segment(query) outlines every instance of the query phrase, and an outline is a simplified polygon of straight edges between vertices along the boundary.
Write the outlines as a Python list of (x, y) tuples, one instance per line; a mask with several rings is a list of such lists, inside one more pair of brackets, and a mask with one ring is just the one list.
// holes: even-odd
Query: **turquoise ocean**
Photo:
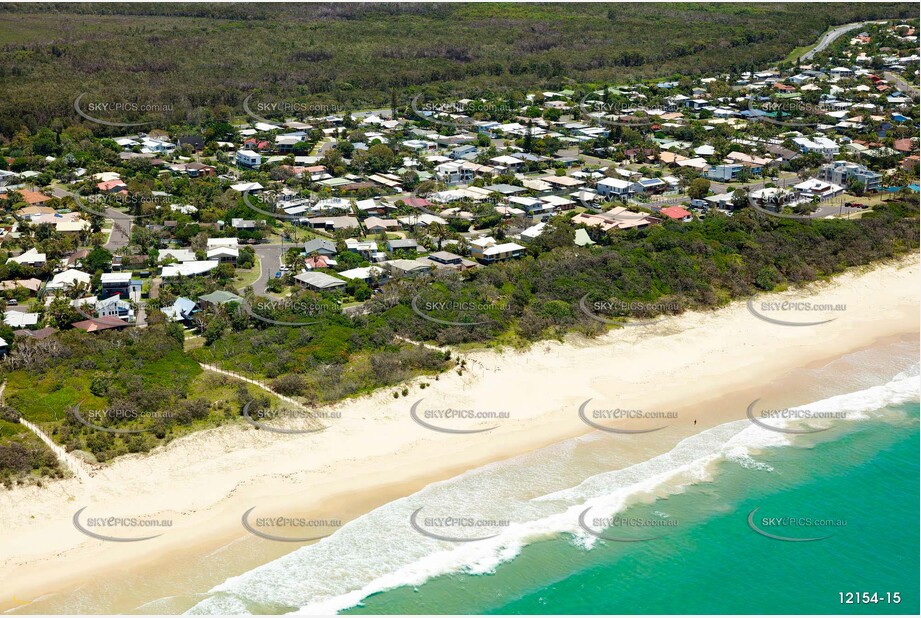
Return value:
[(631, 437), (592, 434), (471, 471), (384, 506), (347, 524), (333, 536), (226, 581), (196, 598), (190, 613), (560, 614), (701, 613), (919, 614), (919, 375), (917, 342), (902, 342), (849, 355), (801, 376), (815, 385), (816, 398), (803, 409), (844, 413), (844, 418), (773, 423), (786, 429), (824, 429), (816, 433), (796, 434), (765, 430), (746, 420), (730, 422), (681, 440), (669, 452), (624, 467), (618, 447)]

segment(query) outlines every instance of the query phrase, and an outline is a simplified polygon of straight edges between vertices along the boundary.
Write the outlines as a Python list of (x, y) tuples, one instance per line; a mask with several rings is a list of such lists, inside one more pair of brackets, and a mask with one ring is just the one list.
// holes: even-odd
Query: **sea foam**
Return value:
[[(744, 420), (723, 424), (682, 440), (670, 451), (642, 463), (591, 476), (571, 487), (534, 496), (525, 491), (523, 465), (533, 466), (540, 451), (523, 463), (520, 458), (479, 468), (449, 480), (433, 484), (411, 496), (390, 503), (348, 523), (330, 537), (215, 586), (189, 613), (202, 614), (293, 610), (299, 614), (330, 614), (358, 605), (370, 595), (403, 586), (418, 586), (437, 576), (455, 573), (484, 574), (515, 558), (526, 544), (566, 534), (580, 547), (590, 548), (599, 540), (579, 526), (579, 514), (590, 508), (593, 517), (610, 517), (641, 498), (678, 491), (691, 484), (709, 479), (713, 465), (720, 460), (735, 462), (747, 467), (770, 472), (770, 468), (753, 458), (762, 449), (792, 444), (790, 435), (764, 429)], [(920, 399), (921, 381), (916, 367), (900, 374), (887, 383), (801, 406), (814, 411), (846, 411), (846, 423), (876, 416), (885, 407)], [(490, 539), (460, 543), (436, 540), (415, 532), (408, 523), (411, 513), (421, 507), (427, 514), (461, 516), (510, 521)], [(542, 457), (557, 457), (571, 453), (575, 440), (551, 448)]]

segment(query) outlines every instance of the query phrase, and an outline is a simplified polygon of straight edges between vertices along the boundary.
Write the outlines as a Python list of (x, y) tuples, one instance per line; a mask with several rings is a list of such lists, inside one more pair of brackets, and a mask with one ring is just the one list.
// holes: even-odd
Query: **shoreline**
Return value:
[[(572, 338), (565, 343), (539, 341), (524, 351), (479, 350), (465, 353), (469, 364), (462, 377), (453, 372), (409, 383), (429, 382), (429, 387), (396, 400), (388, 390), (328, 407), (343, 415), (320, 434), (287, 436), (236, 426), (203, 431), (182, 438), (147, 455), (121, 458), (97, 473), (85, 486), (73, 478), (40, 488), (17, 488), (0, 495), (0, 510), (9, 526), (0, 557), (0, 610), (29, 611), (28, 602), (128, 572), (137, 576), (165, 571), (164, 566), (213, 551), (250, 536), (239, 522), (243, 512), (253, 506), (268, 514), (302, 515), (347, 521), (385, 503), (476, 467), (503, 460), (594, 431), (578, 419), (577, 408), (587, 399), (643, 409), (676, 409), (680, 415), (670, 431), (647, 435), (644, 449), (664, 452), (684, 436), (745, 415), (744, 407), (727, 416), (712, 413), (714, 400), (744, 402), (754, 392), (779, 381), (795, 382), (795, 371), (901, 335), (918, 333), (918, 253), (899, 260), (854, 270), (807, 288), (760, 296), (758, 302), (791, 299), (848, 306), (833, 322), (800, 328), (779, 326), (754, 318), (743, 300), (716, 311), (686, 313), (650, 326), (613, 330), (592, 341)], [(176, 525), (161, 537), (140, 543), (107, 543), (82, 536), (70, 523), (75, 511), (85, 505), (93, 513), (171, 518)], [(493, 431), (458, 436), (426, 430), (409, 419), (409, 406), (421, 398), (453, 407), (510, 411), (509, 420), (480, 422), (478, 427), (499, 426)], [(253, 560), (260, 564), (296, 549), (300, 544), (276, 543)], [(94, 613), (128, 611), (144, 603), (128, 594)], [(256, 566), (235, 563), (237, 574)]]

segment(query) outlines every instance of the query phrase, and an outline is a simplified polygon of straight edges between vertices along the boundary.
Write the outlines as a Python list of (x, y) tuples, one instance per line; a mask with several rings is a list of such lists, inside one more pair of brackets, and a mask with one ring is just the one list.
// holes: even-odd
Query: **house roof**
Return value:
[(315, 251), (322, 250), (330, 251), (335, 254), (336, 252), (336, 243), (326, 239), (315, 238), (317, 239), (312, 239), (305, 242), (304, 247), (305, 253), (309, 254)]
[(53, 198), (36, 191), (21, 189), (19, 192), (25, 202), (31, 205), (44, 203)]
[(303, 272), (293, 278), (312, 287), (323, 289), (329, 289), (344, 286), (345, 282), (340, 279), (336, 278), (324, 273), (316, 272)]
[(129, 324), (125, 321), (113, 316), (94, 318), (73, 323), (72, 325), (74, 328), (88, 332), (96, 332), (110, 329), (127, 327)]
[(33, 330), (22, 329), (14, 331), (14, 334), (18, 336), (27, 336), (39, 340), (47, 338), (57, 332), (57, 329), (50, 327), (46, 327), (41, 329)]
[(219, 290), (208, 294), (199, 296), (199, 300), (215, 304), (221, 304), (221, 305), (232, 302), (242, 303), (244, 299), (238, 295), (225, 291)]
[(102, 191), (107, 191), (117, 187), (123, 186), (127, 186), (126, 183), (119, 179), (112, 180), (101, 182), (97, 184), (97, 188)]
[(681, 207), (677, 206), (670, 206), (672, 207), (661, 208), (660, 213), (671, 219), (683, 219), (691, 215), (691, 213), (685, 209)]

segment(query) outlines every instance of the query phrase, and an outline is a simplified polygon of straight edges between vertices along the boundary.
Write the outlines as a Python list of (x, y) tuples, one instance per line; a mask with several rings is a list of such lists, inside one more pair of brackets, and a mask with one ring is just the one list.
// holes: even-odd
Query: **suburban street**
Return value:
[[(128, 245), (130, 238), (130, 229), (133, 218), (132, 216), (111, 207), (106, 207), (103, 211), (105, 218), (113, 221), (113, 226), (109, 238), (104, 247), (113, 253), (122, 248)], [(59, 198), (69, 197), (76, 198), (75, 194), (58, 186), (54, 186), (51, 190), (53, 196)]]
[(815, 48), (803, 54), (800, 58), (801, 62), (809, 60), (816, 54), (827, 48), (828, 46), (845, 33), (865, 26), (873, 22), (859, 22), (840, 26), (824, 34)]
[(113, 226), (109, 238), (104, 247), (113, 253), (122, 248), (128, 245), (130, 238), (130, 230), (132, 217), (111, 207), (107, 207), (104, 211), (107, 218), (112, 220)]
[(279, 271), (280, 265), (280, 260), (283, 250), (297, 245), (293, 243), (285, 245), (275, 244), (269, 244), (255, 245), (254, 249), (260, 263), (261, 273), (259, 278), (252, 285), (254, 292), (258, 295), (264, 295), (268, 281)]
[(918, 88), (912, 85), (903, 78), (891, 72), (884, 72), (883, 76), (885, 80), (895, 85), (900, 90), (909, 94), (912, 98), (917, 99), (919, 96), (919, 92)]

